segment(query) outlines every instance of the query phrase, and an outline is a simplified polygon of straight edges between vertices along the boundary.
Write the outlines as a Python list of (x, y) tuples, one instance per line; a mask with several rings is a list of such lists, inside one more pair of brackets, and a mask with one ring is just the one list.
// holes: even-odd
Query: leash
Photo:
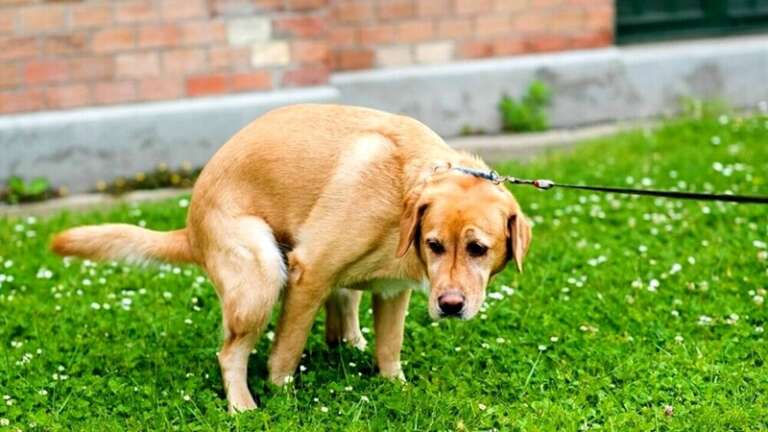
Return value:
[(703, 193), (672, 191), (648, 189), (639, 189), (601, 186), (592, 186), (558, 183), (551, 180), (539, 179), (535, 180), (523, 179), (511, 176), (503, 176), (492, 170), (487, 171), (463, 167), (451, 167), (455, 170), (470, 175), (488, 180), (495, 184), (508, 183), (512, 184), (529, 185), (541, 190), (548, 190), (556, 187), (560, 188), (604, 192), (609, 192), (621, 194), (663, 197), (679, 199), (744, 203), (768, 204), (768, 196), (759, 196)]

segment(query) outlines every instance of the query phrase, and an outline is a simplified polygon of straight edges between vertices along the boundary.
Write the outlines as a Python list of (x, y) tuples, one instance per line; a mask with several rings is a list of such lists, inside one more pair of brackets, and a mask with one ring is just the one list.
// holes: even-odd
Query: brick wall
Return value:
[(0, 113), (47, 110), (275, 89), (326, 83), (331, 70), (351, 70), (428, 63), (546, 51), (603, 46), (612, 43), (613, 11), (611, 0), (0, 0)]

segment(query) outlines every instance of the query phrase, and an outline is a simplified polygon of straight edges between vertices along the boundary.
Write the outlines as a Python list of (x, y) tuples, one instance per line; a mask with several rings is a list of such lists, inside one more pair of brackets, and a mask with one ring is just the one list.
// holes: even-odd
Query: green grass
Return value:
[[(371, 353), (325, 346), (320, 317), (310, 337), (295, 388), (284, 390), (265, 384), (269, 339), (262, 338), (251, 361), (250, 384), (259, 400), (260, 410), (229, 418), (215, 355), (220, 341), (219, 307), (212, 286), (197, 268), (166, 266), (143, 268), (60, 260), (45, 250), (51, 233), (74, 224), (124, 221), (164, 230), (183, 225), (185, 210), (179, 200), (116, 209), (100, 214), (62, 214), (47, 220), (0, 220), (0, 398), (0, 430), (222, 430), (582, 430), (765, 430), (768, 426), (768, 352), (763, 331), (768, 315), (761, 301), (768, 283), (766, 252), (768, 208), (558, 191), (541, 192), (520, 187), (513, 190), (536, 225), (525, 274), (518, 276), (511, 266), (493, 282), (486, 312), (472, 322), (429, 321), (423, 296), (413, 297), (403, 353), (409, 385), (388, 382), (375, 376)], [(527, 165), (511, 163), (498, 167), (503, 173), (573, 182), (725, 191), (768, 194), (768, 118), (721, 118), (673, 121), (656, 130), (639, 131), (587, 144), (571, 152), (551, 154)], [(361, 315), (365, 329), (373, 328), (367, 295)]]

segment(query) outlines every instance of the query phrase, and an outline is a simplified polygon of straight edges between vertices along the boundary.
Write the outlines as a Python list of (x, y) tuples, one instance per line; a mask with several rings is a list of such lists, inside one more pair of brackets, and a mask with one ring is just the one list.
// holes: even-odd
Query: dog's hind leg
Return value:
[(362, 351), (366, 349), (367, 343), (361, 332), (359, 322), (359, 307), (363, 292), (359, 290), (341, 288), (337, 288), (330, 295), (325, 304), (326, 315), (325, 326), (326, 341), (332, 345), (343, 342), (357, 348)]
[(219, 243), (206, 258), (206, 267), (216, 286), (221, 301), (225, 339), (218, 356), (230, 412), (235, 412), (255, 408), (256, 404), (247, 386), (247, 370), (249, 354), (268, 321), (286, 279), (285, 263), (269, 226), (260, 219), (248, 217), (227, 222), (216, 237)]

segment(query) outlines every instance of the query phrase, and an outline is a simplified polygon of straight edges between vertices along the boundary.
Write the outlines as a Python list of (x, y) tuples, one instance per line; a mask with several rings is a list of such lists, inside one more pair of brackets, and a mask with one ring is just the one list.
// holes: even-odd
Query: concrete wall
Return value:
[(250, 120), (272, 107), (299, 102), (335, 102), (367, 106), (411, 115), (423, 121), (444, 136), (455, 136), (465, 124), (494, 133), (500, 126), (496, 104), (503, 93), (518, 95), (534, 79), (541, 79), (553, 87), (554, 103), (550, 111), (553, 124), (559, 128), (616, 120), (657, 116), (678, 109), (680, 97), (721, 98), (738, 107), (749, 107), (768, 99), (768, 37), (746, 37), (549, 54), (544, 54), (434, 66), (418, 66), (371, 72), (337, 73), (331, 77), (330, 86), (299, 89), (277, 92), (203, 98), (184, 101), (160, 102), (101, 108), (0, 117), (0, 182), (11, 175), (46, 176), (56, 185), (66, 185), (75, 191), (91, 190), (97, 181), (153, 168), (161, 161), (175, 167), (184, 161), (200, 166), (231, 135)]
[(748, 107), (768, 98), (768, 36), (673, 43), (538, 55), (453, 64), (446, 66), (335, 74), (330, 83), (338, 88), (345, 103), (368, 106), (394, 112), (402, 112), (420, 119), (442, 134), (448, 136), (457, 135), (464, 125), (496, 133), (501, 126), (496, 104), (502, 94), (519, 96), (533, 79), (543, 80), (552, 88), (554, 97), (550, 115), (554, 127), (567, 127), (609, 121), (656, 116), (677, 111), (682, 96), (690, 96), (707, 99), (720, 98), (737, 107)]

